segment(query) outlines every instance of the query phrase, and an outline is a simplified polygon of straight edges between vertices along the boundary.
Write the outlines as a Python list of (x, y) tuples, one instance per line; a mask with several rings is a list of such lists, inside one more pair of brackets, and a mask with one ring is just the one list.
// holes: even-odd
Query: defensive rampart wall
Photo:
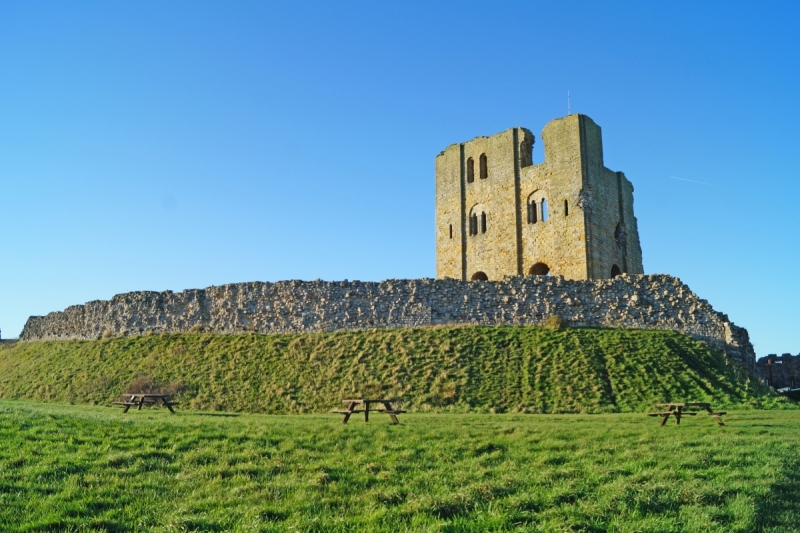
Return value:
[(447, 279), (388, 280), (381, 282), (342, 281), (338, 282), (310, 281), (255, 282), (225, 285), (180, 292), (134, 292), (117, 295), (108, 301), (94, 301), (70, 307), (63, 311), (29, 318), (20, 336), (21, 340), (48, 339), (94, 339), (107, 335), (118, 336), (195, 331), (200, 330), (221, 333), (251, 331), (269, 334), (444, 325), (542, 325), (549, 316), (558, 315), (570, 326), (676, 330), (690, 335), (724, 351), (729, 357), (753, 368), (756, 357), (746, 330), (736, 326), (723, 314), (716, 311), (678, 279), (667, 275), (622, 275), (610, 280), (572, 281), (546, 276), (509, 277), (502, 281), (465, 282)]

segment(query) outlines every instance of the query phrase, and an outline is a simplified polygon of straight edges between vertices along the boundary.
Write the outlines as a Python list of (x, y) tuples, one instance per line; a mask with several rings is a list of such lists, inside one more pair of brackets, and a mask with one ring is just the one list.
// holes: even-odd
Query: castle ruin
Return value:
[(623, 174), (604, 167), (601, 130), (587, 115), (574, 114), (548, 122), (542, 133), (545, 149), (544, 163), (532, 164), (534, 136), (525, 128), (513, 128), (489, 137), (478, 137), (470, 141), (449, 146), (436, 157), (436, 278), (452, 278), (460, 280), (497, 280), (509, 275), (558, 275), (571, 280), (612, 278), (622, 273), (643, 274), (642, 256), (636, 219), (633, 210), (633, 185)]
[(20, 336), (20, 340), (61, 340), (192, 332), (275, 334), (406, 327), (498, 325), (536, 326), (545, 324), (548, 317), (559, 316), (568, 326), (583, 327), (672, 330), (688, 334), (724, 352), (725, 356), (753, 369), (756, 357), (747, 332), (695, 294), (677, 278), (664, 275), (642, 275), (642, 258), (633, 206), (633, 187), (623, 174), (604, 168), (600, 128), (585, 115), (571, 115), (551, 122), (544, 128), (545, 161), (536, 165), (532, 164), (533, 134), (520, 127), (497, 134), (450, 146), (436, 158), (437, 279), (387, 280), (380, 283), (353, 281), (297, 281), (241, 283), (180, 292), (134, 292), (117, 295), (108, 301), (93, 301), (44, 316), (30, 316)]

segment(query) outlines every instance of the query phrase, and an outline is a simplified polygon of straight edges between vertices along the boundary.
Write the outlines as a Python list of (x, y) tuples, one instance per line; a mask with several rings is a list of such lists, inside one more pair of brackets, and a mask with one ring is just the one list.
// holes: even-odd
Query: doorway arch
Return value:
[(611, 269), (611, 278), (614, 278), (618, 276), (622, 273), (621, 270), (618, 265), (614, 264)]
[(488, 277), (484, 272), (480, 271), (474, 273), (471, 277), (471, 281), (488, 281)]
[(550, 270), (548, 266), (541, 262), (537, 262), (531, 267), (529, 271), (528, 275), (544, 276), (548, 275)]

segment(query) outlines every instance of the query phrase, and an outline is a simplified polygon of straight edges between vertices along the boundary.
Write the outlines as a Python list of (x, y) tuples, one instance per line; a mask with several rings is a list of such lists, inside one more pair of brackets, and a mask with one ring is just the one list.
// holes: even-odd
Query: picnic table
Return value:
[(131, 406), (137, 406), (137, 410), (141, 410), (143, 405), (155, 405), (161, 403), (173, 414), (175, 413), (172, 407), (178, 403), (170, 400), (170, 395), (166, 394), (146, 393), (135, 393), (131, 394), (125, 394), (122, 401), (113, 402), (114, 405), (123, 405), (124, 407), (122, 412), (127, 413)]
[(648, 413), (648, 416), (662, 416), (660, 426), (664, 426), (671, 414), (676, 420), (676, 424), (680, 424), (680, 420), (682, 416), (695, 416), (701, 411), (705, 411), (718, 422), (719, 425), (724, 426), (725, 424), (721, 421), (721, 416), (726, 414), (726, 412), (714, 412), (710, 404), (705, 402), (685, 402), (681, 403), (666, 403), (656, 404), (656, 408), (665, 408), (665, 410), (660, 412)]
[[(390, 416), (393, 424), (399, 424), (396, 414), (406, 413), (406, 411), (398, 409), (392, 407), (391, 403), (400, 401), (395, 398), (393, 399), (347, 399), (342, 402), (348, 405), (345, 410), (332, 410), (331, 412), (345, 415), (342, 422), (346, 424), (353, 413), (364, 412), (365, 418), (365, 422), (369, 422), (370, 404), (376, 404), (383, 405), (384, 409), (373, 409), (373, 412), (385, 413)], [(357, 408), (360, 406), (364, 408)]]

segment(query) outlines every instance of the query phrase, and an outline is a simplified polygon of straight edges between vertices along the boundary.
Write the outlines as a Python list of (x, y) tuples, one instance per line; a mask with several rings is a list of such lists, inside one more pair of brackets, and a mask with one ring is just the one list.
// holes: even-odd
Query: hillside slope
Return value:
[(109, 403), (141, 373), (163, 382), (182, 382), (185, 387), (180, 396), (182, 408), (273, 413), (323, 412), (337, 406), (342, 399), (353, 395), (402, 397), (407, 409), (507, 412), (592, 412), (643, 411), (658, 401), (711, 401), (720, 406), (773, 406), (785, 401), (768, 396), (767, 389), (741, 368), (705, 344), (673, 331), (598, 329), (553, 330), (540, 327), (486, 327), (478, 326), (380, 330), (281, 335), (233, 334), (174, 334), (82, 341), (40, 341), (20, 342), (0, 348), (0, 397), (82, 403)]

